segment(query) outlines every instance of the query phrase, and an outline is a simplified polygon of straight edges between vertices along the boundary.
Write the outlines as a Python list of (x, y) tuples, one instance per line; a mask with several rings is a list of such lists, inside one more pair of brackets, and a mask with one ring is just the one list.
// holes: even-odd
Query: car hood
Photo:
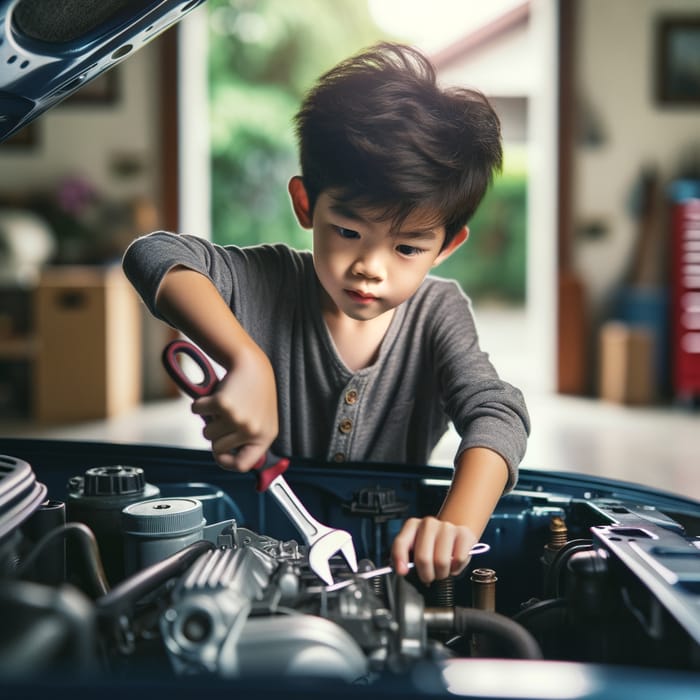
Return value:
[(0, 142), (4, 141), (49, 109), (101, 74), (127, 58), (204, 2), (204, 0), (56, 0), (0, 0)]

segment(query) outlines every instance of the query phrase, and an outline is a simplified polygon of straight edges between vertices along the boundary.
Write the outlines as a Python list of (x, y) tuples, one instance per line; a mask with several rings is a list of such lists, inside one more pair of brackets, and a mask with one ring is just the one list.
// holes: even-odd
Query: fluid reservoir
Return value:
[(125, 563), (127, 574), (134, 573), (165, 558), (192, 543), (204, 538), (205, 521), (202, 504), (197, 498), (163, 498), (134, 503), (128, 506), (122, 511), (122, 527), (125, 537)]
[(121, 511), (129, 504), (159, 497), (160, 489), (156, 486), (146, 482), (143, 469), (133, 466), (116, 465), (95, 467), (86, 470), (83, 476), (74, 476), (68, 481), (67, 520), (81, 522), (91, 528), (97, 540), (104, 568), (109, 582), (113, 585), (125, 577), (124, 554), (124, 538), (121, 528)]

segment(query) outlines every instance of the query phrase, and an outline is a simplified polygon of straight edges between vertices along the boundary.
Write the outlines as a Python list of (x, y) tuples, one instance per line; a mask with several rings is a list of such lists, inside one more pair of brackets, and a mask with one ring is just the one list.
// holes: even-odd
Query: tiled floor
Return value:
[[(527, 390), (527, 363), (519, 345), (517, 357), (508, 352), (513, 343), (503, 342), (498, 323), (489, 319), (483, 324), (482, 345), (488, 343), (492, 358), (506, 378), (522, 387), (526, 395), (532, 421), (532, 432), (523, 466), (561, 471), (580, 472), (640, 483), (700, 499), (700, 413), (668, 406), (632, 408), (593, 400), (532, 392)], [(48, 428), (22, 424), (0, 424), (0, 436), (36, 436), (180, 446), (206, 447), (199, 418), (189, 413), (189, 400), (182, 398), (148, 404), (132, 413), (111, 420)], [(435, 450), (432, 462), (440, 464), (450, 464), (457, 436), (449, 432)], [(516, 319), (510, 317), (508, 321), (509, 335)]]

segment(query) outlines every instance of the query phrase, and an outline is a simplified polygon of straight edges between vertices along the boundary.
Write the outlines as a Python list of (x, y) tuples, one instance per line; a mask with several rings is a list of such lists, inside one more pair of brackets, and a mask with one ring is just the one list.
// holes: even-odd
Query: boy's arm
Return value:
[(200, 273), (182, 266), (176, 266), (165, 275), (157, 292), (155, 302), (157, 310), (169, 323), (183, 332), (227, 371), (213, 395), (195, 400), (192, 405), (193, 412), (207, 418), (203, 436), (211, 441), (214, 457), (222, 468), (244, 471), (250, 470), (276, 437), (278, 429), (276, 386), (273, 369), (266, 355), (242, 327), (212, 282)]
[(411, 518), (405, 522), (392, 547), (392, 562), (398, 574), (405, 575), (408, 571), (408, 563), (411, 551), (418, 576), (426, 584), (461, 572), (470, 561), (469, 551), (482, 534), (497, 503), (504, 491), (508, 478), (508, 469), (505, 460), (497, 453), (487, 448), (475, 447), (466, 450), (460, 455), (451, 486), (437, 517)]

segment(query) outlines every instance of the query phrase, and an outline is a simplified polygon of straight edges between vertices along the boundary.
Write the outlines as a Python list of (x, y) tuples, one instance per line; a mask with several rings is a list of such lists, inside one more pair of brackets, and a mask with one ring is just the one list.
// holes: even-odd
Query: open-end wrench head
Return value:
[(321, 580), (325, 582), (327, 586), (331, 586), (335, 583), (330, 569), (330, 565), (327, 560), (323, 561), (319, 560), (312, 563), (309, 557), (309, 564), (311, 569)]
[(353, 573), (357, 573), (358, 568), (357, 561), (357, 556), (352, 539), (350, 539), (345, 545), (341, 546), (340, 551), (348, 566)]
[(345, 530), (331, 530), (311, 545), (308, 551), (308, 562), (311, 569), (320, 578), (330, 586), (333, 582), (329, 561), (336, 553), (340, 552), (353, 572), (357, 572), (357, 558), (351, 535)]

